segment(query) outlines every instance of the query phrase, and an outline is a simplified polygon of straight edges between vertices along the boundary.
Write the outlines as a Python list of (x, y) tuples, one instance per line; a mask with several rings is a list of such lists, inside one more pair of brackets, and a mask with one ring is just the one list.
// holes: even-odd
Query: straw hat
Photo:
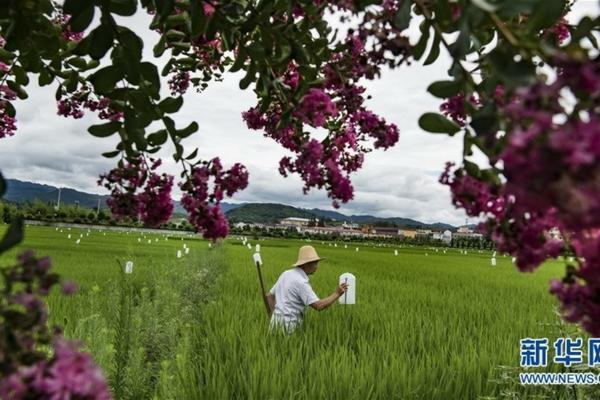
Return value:
[(298, 258), (297, 262), (292, 266), (296, 267), (301, 266), (310, 262), (324, 260), (324, 258), (319, 257), (316, 251), (313, 246), (308, 245), (300, 247), (298, 254)]

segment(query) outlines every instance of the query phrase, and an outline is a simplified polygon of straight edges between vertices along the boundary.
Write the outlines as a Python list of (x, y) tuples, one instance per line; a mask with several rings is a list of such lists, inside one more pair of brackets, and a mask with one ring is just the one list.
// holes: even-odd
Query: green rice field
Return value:
[[(340, 274), (350, 272), (356, 276), (357, 305), (335, 305), (323, 312), (308, 310), (303, 330), (289, 336), (270, 333), (253, 260), (254, 244), (260, 243), (266, 289), (296, 260), (298, 248), (306, 241), (247, 238), (253, 249), (249, 250), (236, 236), (212, 247), (197, 236), (105, 231), (46, 227), (27, 227), (25, 243), (0, 257), (3, 266), (13, 263), (17, 251), (33, 247), (38, 255), (51, 255), (56, 271), (79, 284), (79, 293), (68, 298), (54, 292), (48, 299), (51, 323), (61, 325), (67, 337), (79, 339), (104, 370), (116, 399), (521, 399), (588, 398), (586, 392), (569, 386), (527, 387), (519, 385), (519, 340), (528, 337), (561, 337), (576, 332), (573, 326), (563, 325), (556, 313), (556, 300), (548, 292), (549, 279), (562, 276), (564, 268), (560, 262), (549, 262), (532, 274), (519, 273), (508, 257), (498, 256), (498, 266), (490, 266), (491, 252), (469, 249), (465, 255), (456, 249), (386, 246), (337, 242), (310, 242), (324, 258), (310, 283), (321, 298), (334, 291)], [(128, 259), (134, 262), (133, 274), (124, 274), (121, 268)]]

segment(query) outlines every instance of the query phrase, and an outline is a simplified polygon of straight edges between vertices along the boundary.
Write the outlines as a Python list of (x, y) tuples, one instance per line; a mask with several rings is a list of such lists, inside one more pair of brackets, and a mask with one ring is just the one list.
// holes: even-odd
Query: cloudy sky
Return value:
[[(372, 97), (367, 103), (370, 108), (398, 126), (401, 133), (399, 143), (393, 148), (368, 154), (363, 168), (353, 176), (355, 199), (337, 211), (347, 214), (370, 214), (384, 217), (397, 216), (412, 218), (425, 222), (444, 222), (458, 225), (465, 222), (464, 212), (453, 208), (447, 188), (436, 182), (447, 161), (459, 161), (461, 157), (461, 138), (423, 133), (418, 127), (417, 118), (424, 112), (437, 110), (440, 102), (425, 91), (431, 81), (445, 78), (450, 61), (447, 55), (443, 53), (434, 66), (424, 67), (418, 64), (385, 73), (380, 80), (364, 83)], [(239, 114), (256, 103), (252, 91), (241, 91), (238, 87), (239, 75), (228, 75), (224, 82), (213, 83), (209, 89), (200, 94), (190, 91), (185, 97), (185, 103), (176, 119), (178, 126), (184, 126), (192, 120), (198, 121), (201, 130), (183, 143), (190, 148), (198, 147), (200, 155), (205, 158), (220, 156), (226, 166), (241, 161), (250, 170), (250, 185), (246, 190), (236, 195), (231, 202), (276, 202), (310, 208), (333, 209), (325, 193), (314, 191), (304, 197), (300, 178), (295, 176), (284, 178), (277, 172), (278, 160), (288, 152), (257, 131), (248, 131)], [(0, 145), (0, 169), (5, 177), (74, 188), (93, 193), (106, 193), (96, 183), (98, 175), (112, 168), (114, 160), (104, 159), (100, 154), (114, 149), (117, 140), (94, 138), (85, 129), (96, 120), (91, 114), (78, 121), (57, 116), (53, 88), (39, 88), (32, 84), (29, 89), (29, 100), (17, 102), (18, 131), (14, 137), (3, 139)], [(145, 40), (145, 56), (151, 58), (150, 50), (157, 39), (156, 34), (144, 32), (145, 16), (137, 15), (126, 22)], [(577, 22), (582, 15), (598, 15), (598, 2), (594, 0), (579, 0), (570, 19)], [(164, 171), (178, 175), (178, 171), (170, 155), (174, 150), (169, 147), (163, 151)]]

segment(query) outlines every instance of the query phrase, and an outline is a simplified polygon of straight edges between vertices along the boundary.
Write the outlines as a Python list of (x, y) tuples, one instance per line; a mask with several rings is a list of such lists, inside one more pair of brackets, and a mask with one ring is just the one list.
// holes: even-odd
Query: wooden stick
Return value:
[(266, 298), (264, 284), (261, 271), (260, 268), (260, 263), (256, 261), (256, 265), (260, 284), (261, 289), (261, 293), (265, 306), (267, 313), (268, 316), (270, 316), (271, 312), (269, 304)]

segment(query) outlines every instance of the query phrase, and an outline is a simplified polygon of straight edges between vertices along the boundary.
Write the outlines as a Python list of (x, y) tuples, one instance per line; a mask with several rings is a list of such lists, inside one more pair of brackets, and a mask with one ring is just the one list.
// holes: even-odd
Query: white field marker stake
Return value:
[(68, 234), (68, 239), (71, 239), (71, 234)]
[(398, 256), (398, 250), (394, 250), (394, 255), (397, 256)]
[(190, 249), (186, 247), (185, 249), (185, 253), (186, 255), (190, 253), (189, 252)]
[(210, 248), (212, 248), (212, 244), (210, 241), (208, 244), (209, 249)]
[(350, 273), (343, 273), (339, 278), (339, 283), (345, 283), (349, 286), (343, 297), (340, 297), (339, 300), (340, 304), (351, 305), (356, 303), (356, 279), (354, 275)]
[(260, 246), (261, 248), (260, 244), (256, 244), (255, 247), (255, 251), (258, 253), (260, 253)]
[(181, 258), (182, 255), (181, 250), (177, 250), (177, 258)]
[(491, 259), (491, 266), (496, 266), (496, 259), (497, 258), (493, 257)]
[(357, 253), (359, 250), (359, 249), (357, 246), (355, 250)]
[(80, 244), (80, 239), (77, 239), (76, 243), (77, 245)]
[(131, 261), (127, 261), (125, 267), (125, 273), (130, 274), (133, 272), (133, 262)]
[(247, 247), (250, 251), (252, 248), (251, 244), (249, 243), (248, 242)]

